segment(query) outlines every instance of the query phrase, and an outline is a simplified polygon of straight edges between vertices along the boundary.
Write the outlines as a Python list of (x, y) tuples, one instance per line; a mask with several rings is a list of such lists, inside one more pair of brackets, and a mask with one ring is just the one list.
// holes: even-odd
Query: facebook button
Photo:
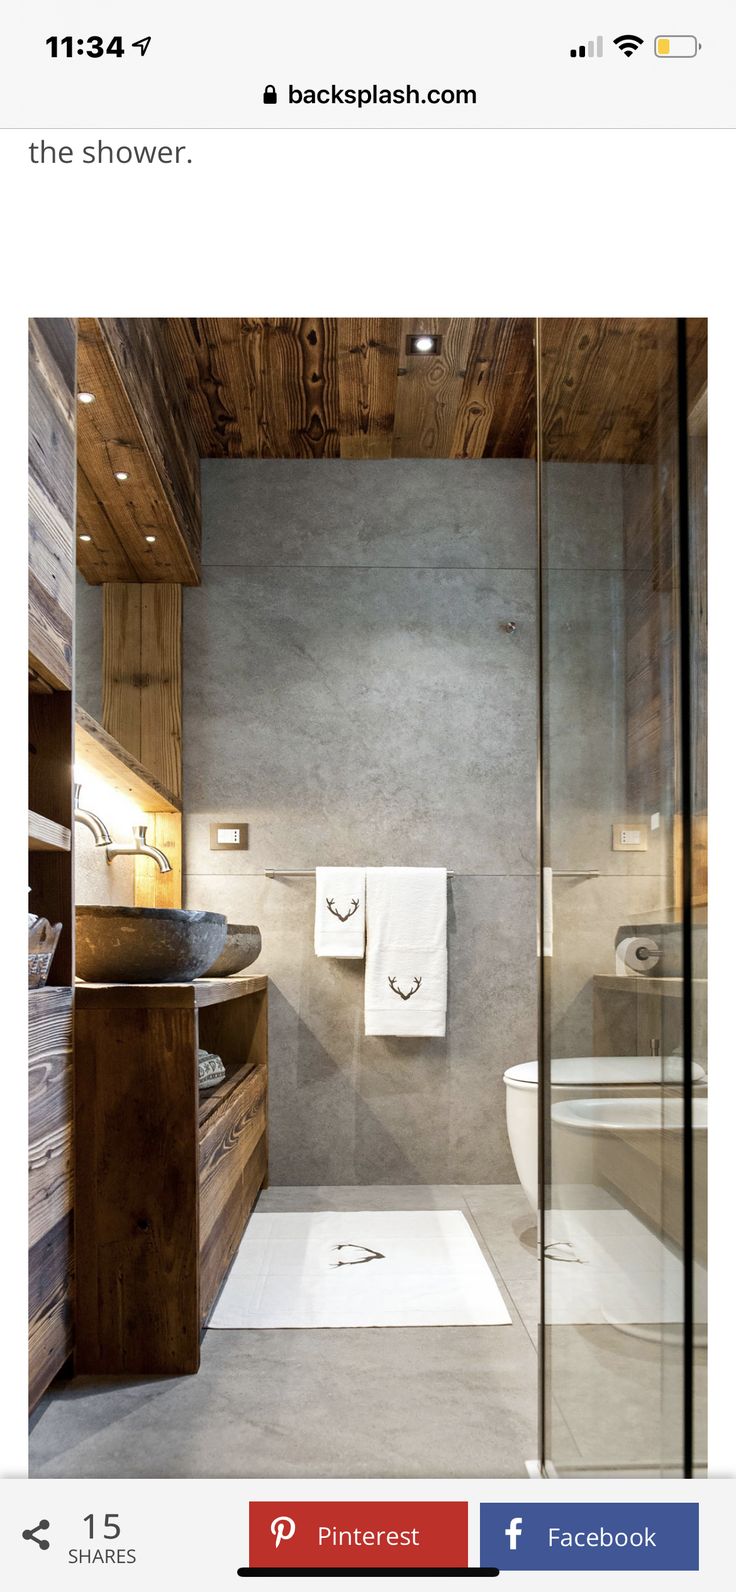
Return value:
[(481, 1567), (530, 1571), (621, 1570), (690, 1571), (699, 1569), (699, 1524), (697, 1503), (665, 1503), (579, 1504), (563, 1502), (551, 1503), (481, 1504)]

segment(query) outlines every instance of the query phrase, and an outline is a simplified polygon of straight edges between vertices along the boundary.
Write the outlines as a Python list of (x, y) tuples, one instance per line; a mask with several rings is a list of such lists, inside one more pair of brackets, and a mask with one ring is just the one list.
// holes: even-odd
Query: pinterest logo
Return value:
[(271, 1533), (275, 1538), (275, 1547), (278, 1548), (282, 1541), (289, 1541), (294, 1535), (296, 1527), (293, 1518), (286, 1516), (280, 1516), (273, 1519), (270, 1527)]

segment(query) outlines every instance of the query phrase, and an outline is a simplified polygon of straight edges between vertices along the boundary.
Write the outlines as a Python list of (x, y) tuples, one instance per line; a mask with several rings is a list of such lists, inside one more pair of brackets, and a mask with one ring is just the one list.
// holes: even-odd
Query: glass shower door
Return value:
[(540, 788), (541, 792), (540, 1225), (542, 1256), (540, 1447), (547, 1474), (684, 1475), (705, 1463), (703, 1430), (705, 1335), (705, 805), (704, 652), (705, 324), (662, 320), (542, 320), (537, 328), (540, 537)]

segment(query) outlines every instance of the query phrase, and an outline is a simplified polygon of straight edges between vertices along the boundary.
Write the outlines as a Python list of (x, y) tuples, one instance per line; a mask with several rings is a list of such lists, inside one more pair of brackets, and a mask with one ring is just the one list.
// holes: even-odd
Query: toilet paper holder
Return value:
[(630, 935), (621, 939), (615, 947), (616, 967), (616, 975), (628, 977), (645, 977), (652, 974), (661, 961), (662, 953), (660, 945), (651, 935)]

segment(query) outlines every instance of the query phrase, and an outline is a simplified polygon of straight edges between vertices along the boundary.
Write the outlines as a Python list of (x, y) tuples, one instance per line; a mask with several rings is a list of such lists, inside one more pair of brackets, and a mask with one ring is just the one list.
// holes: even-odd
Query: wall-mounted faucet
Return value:
[(133, 844), (126, 845), (120, 844), (107, 844), (106, 849), (107, 860), (110, 864), (116, 856), (127, 855), (152, 857), (163, 874), (171, 871), (171, 865), (164, 852), (157, 848), (146, 844), (147, 825), (133, 825)]
[(94, 835), (96, 847), (108, 847), (112, 842), (112, 838), (106, 826), (98, 816), (80, 805), (81, 783), (74, 783), (74, 820), (86, 826)]

